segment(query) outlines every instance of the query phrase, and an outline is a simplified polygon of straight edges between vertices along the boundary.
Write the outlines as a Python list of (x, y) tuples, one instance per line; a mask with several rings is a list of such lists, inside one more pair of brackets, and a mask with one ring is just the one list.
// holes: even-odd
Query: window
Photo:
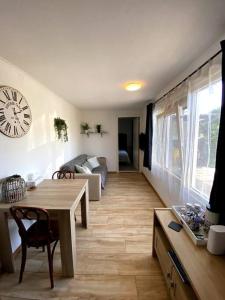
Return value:
[(158, 164), (162, 166), (163, 162), (163, 147), (162, 149), (163, 141), (163, 125), (164, 119), (163, 115), (159, 115), (158, 117), (157, 115), (156, 131), (157, 129), (156, 136), (157, 136), (156, 143), (156, 160)]
[(166, 118), (167, 126), (166, 124), (167, 129), (166, 140), (166, 168), (172, 173), (178, 177), (181, 177), (181, 160), (180, 141), (178, 131), (178, 124), (177, 115), (178, 114), (174, 113), (172, 114), (167, 116)]
[(213, 181), (215, 169), (216, 153), (218, 134), (220, 118), (221, 104), (221, 81), (218, 81), (209, 86), (201, 89), (195, 92), (196, 106), (196, 123), (194, 147), (194, 157), (193, 161), (192, 182), (192, 188), (202, 195), (206, 198), (209, 198)]
[(189, 202), (194, 203), (198, 202), (206, 205), (209, 199), (214, 178), (218, 135), (220, 122), (222, 88), (221, 73), (221, 65), (219, 60), (212, 62), (193, 77), (183, 83), (157, 103), (155, 105), (153, 113), (153, 163), (152, 176), (159, 192), (166, 197), (169, 205), (179, 204)]
[(181, 138), (181, 146), (183, 157), (185, 156), (185, 152), (187, 144), (187, 132), (188, 110), (186, 106), (186, 104), (184, 107), (180, 106), (179, 109), (180, 122)]

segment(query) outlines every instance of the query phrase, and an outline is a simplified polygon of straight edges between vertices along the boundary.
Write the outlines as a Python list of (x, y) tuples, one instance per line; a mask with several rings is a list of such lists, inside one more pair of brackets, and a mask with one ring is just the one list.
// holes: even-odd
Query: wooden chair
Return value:
[[(75, 179), (75, 172), (70, 171), (66, 171), (60, 170), (59, 171), (55, 171), (52, 176), (52, 179)], [(77, 220), (76, 215), (74, 215), (75, 221), (76, 222)]]
[(61, 170), (54, 172), (52, 176), (52, 179), (75, 179), (75, 172), (70, 171), (66, 171)]
[[(53, 272), (53, 257), (56, 245), (59, 239), (58, 222), (54, 220), (50, 220), (48, 211), (42, 208), (28, 207), (13, 206), (9, 209), (19, 229), (19, 233), (21, 238), (22, 246), (22, 254), (20, 274), (19, 279), (19, 283), (22, 283), (23, 273), (25, 268), (27, 252), (27, 247), (33, 247), (37, 248), (41, 247), (44, 249), (45, 245), (47, 247), (47, 251), (49, 268), (49, 272), (51, 287), (52, 288), (54, 287)], [(35, 221), (27, 230), (24, 225), (23, 220), (33, 220)], [(55, 243), (54, 244), (51, 251), (51, 243)]]

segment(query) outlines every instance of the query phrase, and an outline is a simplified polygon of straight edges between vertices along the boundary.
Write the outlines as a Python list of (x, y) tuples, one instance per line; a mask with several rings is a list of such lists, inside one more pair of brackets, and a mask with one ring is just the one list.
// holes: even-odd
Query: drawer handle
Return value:
[(171, 260), (171, 261), (175, 268), (179, 276), (183, 283), (188, 284), (189, 284), (189, 281), (186, 274), (185, 273), (182, 266), (181, 265), (181, 264), (178, 259), (175, 253), (171, 250), (167, 252), (169, 253), (168, 254)]
[(169, 271), (167, 274), (167, 278), (170, 279), (171, 277), (171, 273)]

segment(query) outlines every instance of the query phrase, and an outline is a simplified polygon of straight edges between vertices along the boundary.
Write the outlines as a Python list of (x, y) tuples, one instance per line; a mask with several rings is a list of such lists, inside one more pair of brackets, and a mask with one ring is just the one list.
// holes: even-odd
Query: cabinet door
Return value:
[(155, 227), (155, 238), (154, 245), (157, 256), (163, 272), (164, 277), (165, 277), (168, 288), (170, 288), (171, 282), (171, 272), (172, 264), (168, 255), (168, 250), (170, 250), (170, 246), (164, 235), (164, 234), (161, 228), (159, 228)]
[(176, 300), (197, 300), (197, 299), (191, 286), (187, 284), (184, 284), (181, 279), (174, 266), (173, 265), (171, 276), (172, 274), (171, 280), (171, 284), (170, 293), (171, 299)]

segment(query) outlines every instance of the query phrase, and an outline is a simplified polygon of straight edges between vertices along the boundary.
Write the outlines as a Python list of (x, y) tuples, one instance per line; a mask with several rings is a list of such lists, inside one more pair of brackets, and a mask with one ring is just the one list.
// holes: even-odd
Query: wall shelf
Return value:
[(105, 131), (101, 131), (100, 133), (98, 132), (88, 131), (90, 132), (81, 132), (82, 135), (87, 135), (89, 138), (89, 135), (93, 134), (97, 135), (101, 135), (99, 136), (104, 137), (102, 136), (108, 133)]

